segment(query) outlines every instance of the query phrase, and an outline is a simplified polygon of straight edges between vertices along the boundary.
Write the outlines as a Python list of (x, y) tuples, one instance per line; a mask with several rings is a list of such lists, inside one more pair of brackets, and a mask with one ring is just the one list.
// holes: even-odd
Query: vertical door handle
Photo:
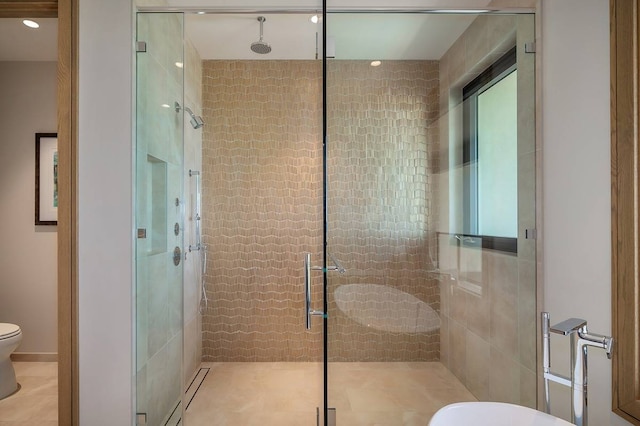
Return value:
[(304, 285), (305, 289), (305, 326), (308, 331), (311, 327), (311, 253), (305, 253), (304, 265), (305, 271), (305, 281)]
[(305, 327), (307, 330), (311, 329), (311, 316), (325, 316), (325, 312), (313, 310), (311, 307), (311, 270), (323, 270), (323, 267), (311, 267), (311, 253), (305, 253), (304, 263), (305, 275), (305, 280), (304, 284), (305, 292)]

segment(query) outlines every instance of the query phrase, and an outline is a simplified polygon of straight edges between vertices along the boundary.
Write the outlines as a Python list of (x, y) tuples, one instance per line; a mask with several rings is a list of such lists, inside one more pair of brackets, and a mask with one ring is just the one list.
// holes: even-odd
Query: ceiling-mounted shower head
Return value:
[(272, 49), (270, 45), (263, 41), (263, 24), (266, 20), (265, 16), (260, 16), (256, 19), (260, 22), (260, 36), (259, 41), (252, 43), (250, 47), (253, 52), (260, 54), (266, 54), (270, 53)]
[(200, 116), (196, 116), (189, 107), (184, 107), (184, 110), (189, 114), (191, 118), (190, 122), (194, 129), (196, 129), (200, 128), (204, 125), (204, 121), (203, 120)]

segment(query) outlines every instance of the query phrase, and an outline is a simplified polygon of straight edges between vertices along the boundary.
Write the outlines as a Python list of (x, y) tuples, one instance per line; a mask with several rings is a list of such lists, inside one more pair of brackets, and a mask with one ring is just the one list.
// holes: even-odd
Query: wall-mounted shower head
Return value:
[(263, 24), (266, 20), (265, 16), (260, 16), (256, 19), (260, 22), (260, 36), (259, 41), (252, 43), (250, 47), (253, 52), (260, 54), (266, 54), (270, 53), (272, 49), (270, 45), (263, 41)]
[(190, 108), (184, 106), (184, 110), (189, 114), (191, 118), (190, 122), (194, 129), (196, 129), (200, 128), (205, 124), (203, 120), (200, 116), (196, 116), (191, 110)]
[(190, 122), (194, 129), (196, 129), (200, 128), (205, 124), (201, 116), (197, 116), (193, 113), (191, 109), (187, 107), (182, 107), (177, 100), (174, 104), (174, 106), (176, 113), (178, 113), (183, 109), (189, 114), (191, 118)]

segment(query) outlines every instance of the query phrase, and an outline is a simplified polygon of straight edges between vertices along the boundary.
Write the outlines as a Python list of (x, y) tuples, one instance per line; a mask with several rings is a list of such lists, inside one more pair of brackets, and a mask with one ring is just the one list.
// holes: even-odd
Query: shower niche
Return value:
[(148, 213), (148, 219), (146, 238), (148, 239), (147, 246), (147, 252), (151, 255), (166, 251), (167, 245), (167, 163), (148, 154), (147, 159), (147, 180), (149, 187), (147, 190), (148, 198), (146, 205), (146, 210)]

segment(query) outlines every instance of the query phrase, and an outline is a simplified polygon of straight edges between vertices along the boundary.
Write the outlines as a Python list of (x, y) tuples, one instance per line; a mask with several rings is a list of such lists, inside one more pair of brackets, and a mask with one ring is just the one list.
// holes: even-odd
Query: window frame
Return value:
[(516, 47), (514, 46), (507, 52), (482, 72), (474, 79), (464, 86), (462, 90), (463, 108), (463, 142), (462, 146), (463, 168), (463, 235), (480, 239), (482, 248), (517, 254), (517, 237), (505, 237), (482, 235), (478, 232), (478, 167), (477, 100), (478, 96), (495, 85), (513, 72), (517, 70)]

